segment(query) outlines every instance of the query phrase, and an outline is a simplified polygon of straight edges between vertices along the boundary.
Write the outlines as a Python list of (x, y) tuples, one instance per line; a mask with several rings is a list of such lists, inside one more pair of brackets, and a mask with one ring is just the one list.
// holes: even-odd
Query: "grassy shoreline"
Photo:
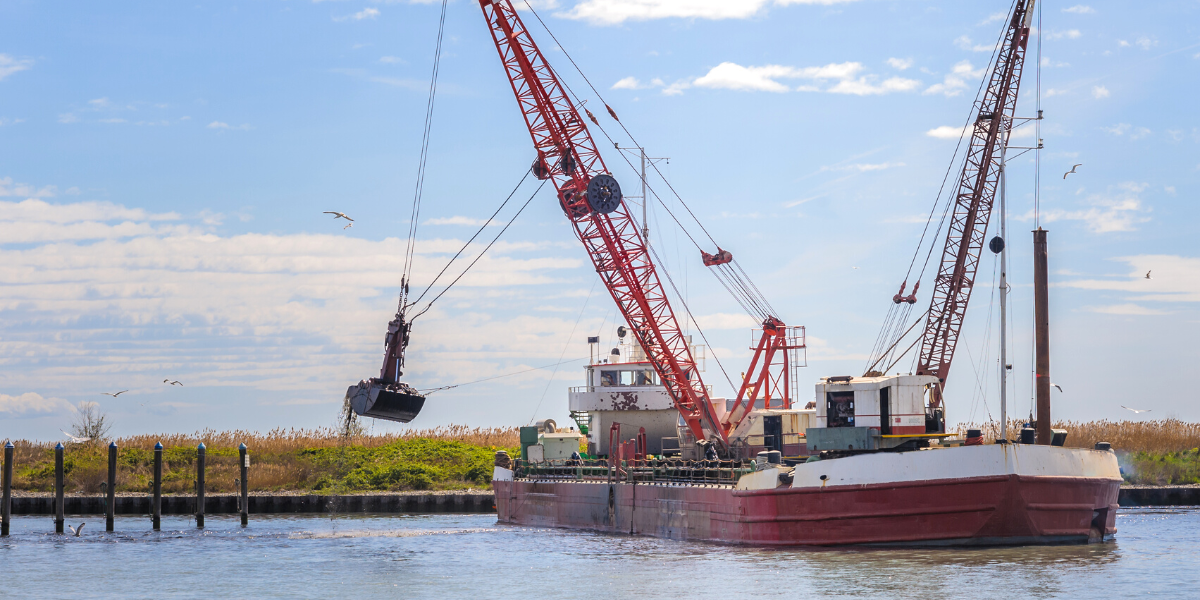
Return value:
[[(164, 494), (186, 494), (194, 491), (196, 446), (203, 441), (207, 447), (206, 491), (214, 494), (235, 492), (239, 443), (247, 443), (251, 457), (250, 490), (254, 493), (312, 493), (331, 494), (488, 489), (496, 450), (505, 450), (516, 457), (519, 445), (518, 429), (451, 426), (389, 434), (342, 437), (333, 429), (299, 430), (275, 430), (267, 433), (207, 430), (192, 434), (142, 435), (119, 438), (117, 493), (142, 493), (149, 492), (154, 443), (161, 442), (164, 447)], [(1116, 451), (1127, 485), (1200, 485), (1200, 424), (1169, 419), (1158, 421), (1115, 422), (1055, 422), (1054, 427), (1068, 430), (1067, 447), (1090, 447), (1099, 441), (1109, 441)], [(55, 442), (15, 441), (13, 490), (24, 492), (49, 492), (53, 489)], [(107, 443), (68, 444), (64, 460), (67, 493), (98, 494), (107, 472)], [(997, 427), (961, 424), (959, 434), (970, 428), (982, 429), (987, 440), (994, 440)], [(1010, 433), (1021, 424), (1014, 421)]]
[[(264, 434), (242, 431), (220, 432), (208, 430), (190, 434), (128, 436), (112, 440), (118, 444), (117, 493), (143, 493), (150, 490), (154, 443), (163, 443), (163, 493), (192, 493), (194, 489), (196, 446), (203, 441), (206, 447), (206, 492), (233, 493), (238, 476), (238, 444), (246, 443), (251, 457), (249, 485), (252, 492), (316, 492), (325, 494), (417, 490), (461, 490), (488, 488), (496, 450), (516, 451), (519, 444), (517, 428), (475, 428), (452, 426), (390, 434), (342, 437), (333, 429), (301, 430), (275, 430)], [(68, 444), (64, 454), (65, 492), (98, 494), (107, 475), (107, 443)], [(53, 490), (55, 442), (14, 441), (14, 491), (48, 492)]]

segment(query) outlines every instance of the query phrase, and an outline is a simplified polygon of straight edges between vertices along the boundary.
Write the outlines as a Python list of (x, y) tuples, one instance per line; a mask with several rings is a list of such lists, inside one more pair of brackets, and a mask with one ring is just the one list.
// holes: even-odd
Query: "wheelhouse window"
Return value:
[(600, 372), (600, 387), (647, 387), (660, 385), (660, 381), (656, 372), (650, 369), (644, 369), (640, 370), (606, 370)]
[(636, 376), (635, 385), (640, 386), (653, 386), (658, 385), (657, 373), (653, 370), (640, 370), (635, 372)]

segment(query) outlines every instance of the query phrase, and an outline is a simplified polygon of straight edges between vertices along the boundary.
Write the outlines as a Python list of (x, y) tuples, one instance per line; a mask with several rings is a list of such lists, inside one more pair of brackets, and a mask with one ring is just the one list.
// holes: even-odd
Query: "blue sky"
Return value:
[[(0, 418), (4, 436), (57, 438), (80, 401), (98, 401), (121, 433), (228, 428), (308, 427), (332, 424), (346, 386), (376, 371), (402, 265), (439, 4), (348, 0), (332, 2), (71, 3), (7, 2), (0, 6)], [(544, 0), (536, 4), (566, 49), (652, 155), (670, 157), (660, 168), (725, 249), (731, 250), (788, 323), (808, 326), (810, 346), (800, 398), (819, 376), (859, 373), (914, 250), (1009, 5), (1005, 2), (714, 0)], [(1194, 106), (1200, 72), (1200, 2), (1131, 3), (1046, 2), (1042, 30), (1042, 223), (1051, 233), (1053, 363), (1055, 415), (1076, 420), (1200, 416), (1189, 374), (1200, 357), (1200, 253), (1196, 245), (1200, 126)], [(409, 355), (409, 378), (421, 388), (447, 385), (587, 356), (586, 335), (613, 339), (616, 314), (550, 194), (543, 190), (489, 254), (418, 323)], [(531, 146), (476, 2), (451, 0), (420, 229), (416, 282), (427, 281), (510, 191), (533, 159)], [(433, 394), (414, 426), (526, 424), (532, 417), (566, 419), (566, 388), (583, 382), (580, 362)], [(652, 207), (653, 239), (731, 377), (748, 363), (749, 321), (709, 274), (662, 209)], [(1014, 345), (1011, 411), (1028, 411), (1033, 161), (1030, 153), (1009, 163), (1009, 211)], [(982, 420), (998, 413), (994, 337), (987, 337), (994, 258), (985, 254), (948, 394), (951, 421)], [(587, 87), (542, 29), (530, 21), (532, 33), (576, 92)], [(1031, 48), (1018, 114), (1034, 114), (1036, 49)], [(636, 177), (597, 132), (607, 163), (628, 190), (638, 187)], [(706, 379), (720, 395), (731, 393), (710, 359)], [(349, 230), (321, 212), (341, 210), (357, 219)], [(1031, 145), (1033, 131), (1019, 131), (1013, 144)], [(1153, 410), (1134, 417), (1120, 405)]]

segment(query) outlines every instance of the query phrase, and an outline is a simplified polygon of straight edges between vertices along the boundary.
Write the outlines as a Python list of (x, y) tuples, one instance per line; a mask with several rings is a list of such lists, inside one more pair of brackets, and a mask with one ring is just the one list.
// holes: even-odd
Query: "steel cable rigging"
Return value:
[[(717, 267), (713, 271), (715, 277), (749, 315), (761, 322), (779, 315), (732, 255), (720, 249), (718, 244), (656, 164), (651, 163), (651, 166), (717, 250), (717, 255), (709, 255), (656, 192), (647, 182), (647, 189), (655, 198), (706, 259), (706, 265)], [(528, 0), (522, 1), (554, 41), (605, 108), (633, 143), (640, 148), (640, 144), (599, 92), (563, 45), (557, 38)], [(611, 144), (618, 146), (593, 114), (584, 108), (589, 118), (601, 131)], [(559, 78), (569, 94), (575, 98), (576, 106), (585, 104), (566, 82)], [(723, 261), (709, 264), (708, 257), (724, 257)], [(632, 162), (621, 152), (623, 160), (634, 170)]]
[[(959, 163), (958, 156), (973, 120), (981, 110), (983, 98), (990, 78), (984, 77), (980, 82), (977, 93), (961, 129), (954, 153), (945, 173), (898, 293), (893, 298), (868, 359), (864, 373), (879, 372), (876, 367), (887, 364), (881, 372), (886, 372), (917, 344), (912, 344), (897, 357), (895, 353), (902, 339), (930, 312), (926, 310), (909, 326), (912, 309), (917, 302), (916, 293), (932, 258), (932, 254), (955, 204), (953, 194), (946, 195), (944, 202), (942, 197), (951, 173)], [(918, 257), (928, 234), (930, 225), (939, 205), (943, 207), (938, 226), (930, 240), (929, 248), (910, 295), (903, 295)], [(998, 58), (1009, 28), (1000, 31), (987, 65), (990, 72), (996, 67)], [(960, 188), (967, 173), (964, 169), (959, 172), (958, 183)], [(1017, 3), (1024, 0), (1013, 0), (1008, 14), (1012, 14)], [(968, 160), (965, 154), (963, 161)]]

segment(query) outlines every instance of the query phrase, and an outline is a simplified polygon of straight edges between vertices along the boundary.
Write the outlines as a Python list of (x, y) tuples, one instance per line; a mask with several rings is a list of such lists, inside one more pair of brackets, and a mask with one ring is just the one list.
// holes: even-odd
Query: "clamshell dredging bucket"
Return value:
[(346, 396), (354, 413), (360, 416), (407, 423), (417, 416), (424, 404), (425, 397), (405, 383), (387, 383), (374, 379), (349, 386)]

